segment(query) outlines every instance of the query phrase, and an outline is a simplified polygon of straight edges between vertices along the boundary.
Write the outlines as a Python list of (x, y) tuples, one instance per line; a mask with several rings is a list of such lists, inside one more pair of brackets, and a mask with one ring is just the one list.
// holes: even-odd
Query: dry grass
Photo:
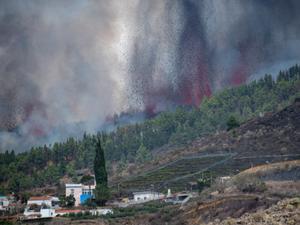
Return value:
[(299, 168), (300, 166), (300, 160), (291, 160), (293, 161), (288, 161), (280, 162), (269, 164), (262, 165), (251, 168), (248, 169), (240, 173), (240, 175), (247, 174), (253, 174), (258, 176), (262, 176), (262, 175), (274, 173), (282, 171), (290, 170), (295, 168)]
[(274, 194), (286, 197), (291, 196), (300, 196), (300, 181), (267, 181), (266, 183), (268, 190), (268, 191), (270, 194)]

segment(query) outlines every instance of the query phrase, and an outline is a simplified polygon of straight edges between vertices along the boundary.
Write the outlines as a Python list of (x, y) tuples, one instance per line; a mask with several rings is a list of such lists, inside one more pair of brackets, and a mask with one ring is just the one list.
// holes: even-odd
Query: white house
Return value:
[(89, 199), (93, 197), (95, 188), (96, 187), (94, 183), (94, 185), (73, 184), (66, 184), (66, 189), (65, 193), (67, 197), (68, 196), (73, 195), (75, 199), (75, 206), (80, 206), (78, 205), (82, 204)]
[(75, 200), (75, 206), (79, 206), (80, 202), (80, 197), (82, 193), (82, 184), (66, 184), (66, 189), (65, 193), (66, 197), (72, 195), (74, 196)]
[(27, 219), (36, 218), (47, 218), (54, 217), (56, 216), (55, 212), (55, 208), (59, 208), (58, 204), (60, 200), (56, 197), (48, 196), (38, 196), (36, 197), (30, 197), (28, 201), (27, 200), (27, 205), (24, 211), (24, 215)]
[(154, 200), (162, 199), (165, 196), (162, 194), (157, 192), (151, 191), (144, 191), (142, 192), (135, 192), (133, 193), (134, 197), (134, 201), (139, 202), (144, 202)]
[(5, 196), (0, 196), (0, 211), (8, 210), (6, 209), (8, 208), (10, 201), (9, 203), (9, 199)]

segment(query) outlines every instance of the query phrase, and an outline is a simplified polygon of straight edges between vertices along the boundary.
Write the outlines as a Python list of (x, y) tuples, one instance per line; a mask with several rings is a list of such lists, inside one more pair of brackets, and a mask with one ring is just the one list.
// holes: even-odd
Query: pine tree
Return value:
[(101, 141), (100, 137), (97, 138), (96, 147), (96, 153), (94, 163), (94, 170), (96, 183), (95, 196), (96, 201), (97, 205), (102, 206), (104, 206), (109, 197), (108, 181), (104, 155), (104, 152), (101, 145)]

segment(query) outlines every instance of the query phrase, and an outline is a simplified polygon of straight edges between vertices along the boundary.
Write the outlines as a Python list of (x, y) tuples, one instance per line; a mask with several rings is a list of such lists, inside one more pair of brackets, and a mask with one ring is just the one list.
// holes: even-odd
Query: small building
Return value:
[(27, 206), (24, 211), (24, 215), (26, 219), (46, 218), (56, 217), (55, 211), (55, 209), (50, 206), (43, 203), (40, 205), (38, 205), (34, 203), (34, 204), (27, 205)]
[(189, 194), (184, 193), (180, 193), (176, 195), (174, 203), (177, 204), (183, 204), (187, 202), (191, 197), (191, 195)]
[(80, 204), (84, 204), (87, 200), (93, 198), (94, 195), (95, 185), (91, 185), (75, 184), (66, 184), (66, 189), (65, 193), (67, 197), (68, 196), (73, 195), (75, 199), (75, 206), (79, 206)]
[(134, 201), (139, 202), (144, 202), (154, 200), (162, 199), (165, 196), (162, 194), (157, 192), (151, 191), (143, 191), (141, 192), (135, 192), (133, 193), (134, 197)]
[(59, 206), (59, 200), (57, 197), (47, 196), (33, 196), (35, 197), (30, 197), (28, 201), (27, 200), (27, 205), (24, 211), (24, 215), (26, 219), (48, 218), (55, 217), (55, 209), (60, 207)]
[(10, 202), (8, 198), (9, 197), (4, 196), (0, 196), (0, 211), (6, 211), (8, 209)]
[(232, 178), (229, 176), (222, 176), (224, 177), (220, 177), (220, 182), (223, 183), (224, 183), (230, 180)]
[(179, 204), (184, 204), (189, 201), (192, 196), (192, 194), (184, 193), (178, 193), (172, 196), (168, 197), (167, 197), (163, 200), (168, 203)]

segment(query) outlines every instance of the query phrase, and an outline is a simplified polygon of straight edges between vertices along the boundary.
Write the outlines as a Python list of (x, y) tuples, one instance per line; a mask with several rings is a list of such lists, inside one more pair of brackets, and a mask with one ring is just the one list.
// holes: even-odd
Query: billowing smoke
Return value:
[(229, 0), (225, 1), (213, 0), (127, 0), (96, 1), (66, 0), (38, 1), (2, 0), (0, 4), (0, 79), (1, 83), (0, 96), (0, 151), (11, 149), (23, 150), (32, 145), (47, 143), (73, 135), (77, 136), (86, 131), (100, 130), (107, 116), (124, 111), (145, 111), (149, 114), (172, 108), (177, 105), (199, 105), (203, 97), (225, 87), (243, 83), (265, 73), (276, 73), (279, 65), (284, 68), (300, 61), (300, 0), (253, 0), (247, 1)]
[[(282, 69), (300, 61), (300, 16), (298, 12), (300, 8), (300, 1), (294, 0), (251, 0), (247, 1), (229, 0), (224, 1), (216, 0), (163, 0), (154, 0), (152, 1), (139, 1), (136, 17), (136, 35), (132, 52), (132, 71), (131, 82), (135, 85), (134, 90), (151, 110), (165, 108), (166, 103), (176, 104), (198, 105), (202, 98), (214, 91), (230, 85), (238, 85), (247, 81), (257, 74), (265, 75), (261, 72), (279, 72), (274, 69)], [(279, 68), (274, 65), (280, 65), (284, 67)]]

